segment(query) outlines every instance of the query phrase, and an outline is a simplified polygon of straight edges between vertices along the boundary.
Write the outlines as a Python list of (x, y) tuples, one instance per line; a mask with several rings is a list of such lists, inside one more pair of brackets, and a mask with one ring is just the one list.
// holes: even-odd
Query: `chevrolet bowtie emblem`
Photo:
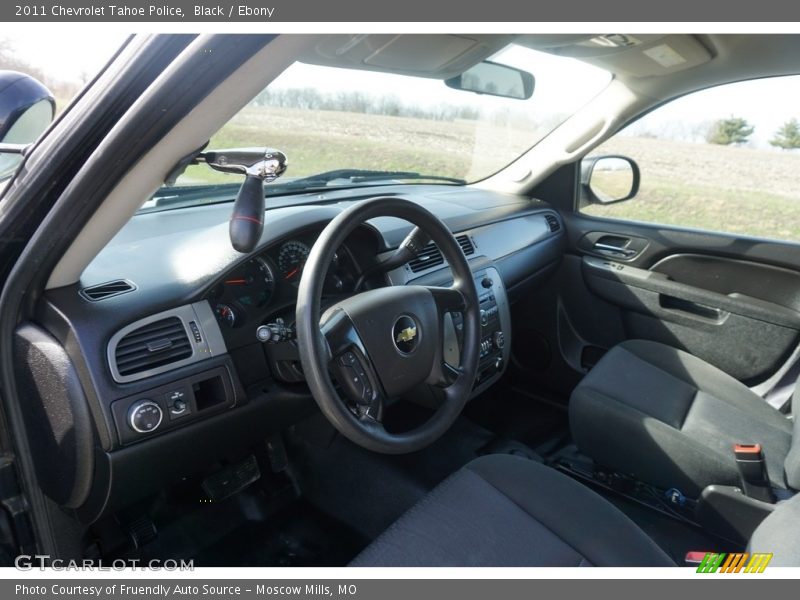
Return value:
[(395, 322), (392, 329), (392, 340), (397, 350), (403, 355), (411, 354), (416, 348), (419, 342), (421, 331), (418, 331), (418, 324), (413, 318), (408, 315), (401, 315)]
[(408, 327), (398, 332), (396, 338), (396, 342), (400, 343), (403, 342), (410, 342), (416, 337), (417, 333), (417, 328), (413, 326), (412, 327)]

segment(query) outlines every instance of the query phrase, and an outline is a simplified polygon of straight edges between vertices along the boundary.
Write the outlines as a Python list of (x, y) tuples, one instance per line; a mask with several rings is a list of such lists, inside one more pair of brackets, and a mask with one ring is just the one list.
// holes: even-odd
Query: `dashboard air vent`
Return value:
[(555, 232), (560, 230), (561, 226), (559, 221), (557, 217), (553, 214), (545, 214), (545, 219), (551, 232)]
[(125, 376), (146, 371), (188, 358), (193, 352), (191, 344), (182, 321), (177, 317), (170, 317), (150, 323), (129, 333), (122, 338), (117, 345), (115, 353), (115, 358), (117, 369), (120, 375)]
[[(426, 270), (443, 264), (444, 260), (443, 255), (434, 242), (431, 242), (424, 247), (422, 252), (415, 258), (408, 263), (410, 269), (414, 273)], [(465, 255), (469, 255), (474, 254), (474, 246), (469, 236), (463, 234), (455, 237)]]
[(464, 252), (465, 256), (468, 256), (474, 254), (474, 247), (473, 243), (471, 239), (468, 235), (460, 235), (456, 237), (456, 239)]
[(443, 264), (444, 260), (440, 251), (434, 242), (429, 242), (417, 256), (408, 263), (410, 270), (415, 273)]
[(85, 299), (94, 302), (129, 292), (133, 291), (137, 288), (134, 284), (126, 280), (116, 280), (92, 286), (82, 289), (79, 293)]

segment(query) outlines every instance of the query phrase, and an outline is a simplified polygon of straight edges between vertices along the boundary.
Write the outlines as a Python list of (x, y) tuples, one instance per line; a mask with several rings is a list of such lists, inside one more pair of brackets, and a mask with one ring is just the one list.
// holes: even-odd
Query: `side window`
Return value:
[[(668, 103), (633, 123), (598, 147), (582, 164), (580, 212), (600, 217), (640, 221), (782, 240), (800, 241), (800, 103), (800, 76), (761, 79), (726, 85), (694, 93)], [(633, 186), (638, 175), (638, 192)]]

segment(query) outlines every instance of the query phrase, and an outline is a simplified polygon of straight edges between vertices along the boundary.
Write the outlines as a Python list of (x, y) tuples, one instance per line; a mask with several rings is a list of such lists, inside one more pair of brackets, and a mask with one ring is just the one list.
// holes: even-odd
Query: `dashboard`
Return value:
[[(359, 188), (271, 199), (261, 240), (255, 251), (244, 256), (231, 248), (228, 236), (229, 203), (136, 215), (94, 260), (77, 284), (48, 290), (37, 307), (36, 321), (19, 328), (17, 352), (32, 380), (21, 388), (32, 429), (51, 437), (68, 418), (74, 435), (38, 446), (40, 455), (33, 457), (45, 493), (59, 505), (72, 509), (88, 524), (186, 476), (202, 471), (210, 463), (290, 427), (318, 411), (306, 384), (292, 335), (263, 344), (256, 335), (261, 326), (282, 323), (291, 332), (298, 288), (308, 253), (326, 225), (352, 203), (378, 195), (395, 195), (423, 205), (443, 220), (454, 233), (474, 272), (486, 315), (481, 350), (481, 374), (473, 389), (476, 394), (495, 383), (509, 363), (511, 339), (510, 304), (526, 290), (550, 275), (562, 259), (565, 233), (558, 214), (543, 201), (477, 189), (424, 184)], [(354, 293), (356, 284), (371, 264), (392, 252), (410, 232), (411, 224), (396, 218), (377, 218), (361, 225), (348, 235), (332, 260), (324, 286), (323, 304)], [(415, 284), (449, 285), (453, 277), (435, 245), (421, 253), (418, 260), (364, 282), (364, 288)], [(59, 381), (45, 394), (39, 381)], [(458, 321), (454, 318), (455, 336), (458, 340)], [(444, 351), (458, 353), (457, 345)]]

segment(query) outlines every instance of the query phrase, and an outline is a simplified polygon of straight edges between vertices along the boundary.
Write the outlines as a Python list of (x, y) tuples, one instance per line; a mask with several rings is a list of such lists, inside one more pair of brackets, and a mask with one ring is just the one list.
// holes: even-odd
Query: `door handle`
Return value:
[(583, 253), (594, 255), (608, 259), (609, 258), (623, 262), (631, 262), (641, 257), (650, 244), (648, 239), (626, 233), (617, 233), (606, 231), (592, 231), (584, 234), (577, 243), (577, 249)]
[(630, 258), (636, 255), (637, 251), (633, 249), (606, 243), (599, 241), (593, 245), (593, 249), (598, 252), (608, 254), (612, 254), (616, 256), (622, 256), (626, 258)]

